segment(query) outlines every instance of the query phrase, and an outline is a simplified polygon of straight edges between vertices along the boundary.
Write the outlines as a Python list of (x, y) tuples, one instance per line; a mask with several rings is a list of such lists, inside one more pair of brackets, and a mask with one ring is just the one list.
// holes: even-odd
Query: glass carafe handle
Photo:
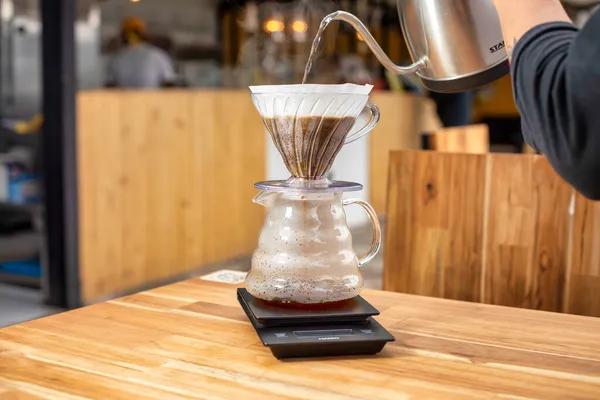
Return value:
[(365, 108), (369, 109), (371, 115), (367, 124), (361, 129), (357, 132), (350, 135), (346, 138), (345, 144), (351, 143), (359, 139), (368, 133), (376, 126), (380, 119), (380, 112), (377, 106), (372, 102), (367, 103)]
[(375, 211), (370, 204), (360, 199), (356, 198), (349, 198), (342, 201), (343, 206), (355, 204), (360, 205), (367, 213), (371, 222), (373, 230), (373, 238), (371, 246), (367, 255), (360, 259), (358, 263), (360, 267), (368, 263), (375, 257), (379, 250), (381, 246), (382, 235), (379, 220)]

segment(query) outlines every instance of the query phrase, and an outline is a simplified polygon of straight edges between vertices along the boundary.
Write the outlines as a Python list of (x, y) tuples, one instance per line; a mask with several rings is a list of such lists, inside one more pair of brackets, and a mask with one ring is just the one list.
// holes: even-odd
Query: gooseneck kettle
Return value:
[(487, 84), (506, 75), (509, 71), (508, 59), (505, 49), (499, 17), (492, 0), (397, 0), (398, 9), (401, 25), (413, 63), (407, 66), (396, 66), (386, 55), (365, 26), (355, 15), (342, 11), (337, 11), (325, 17), (321, 25), (322, 29), (333, 20), (348, 22), (363, 38), (368, 46), (385, 68), (394, 73), (402, 75), (416, 73), (426, 88), (435, 92), (450, 93), (467, 91)]

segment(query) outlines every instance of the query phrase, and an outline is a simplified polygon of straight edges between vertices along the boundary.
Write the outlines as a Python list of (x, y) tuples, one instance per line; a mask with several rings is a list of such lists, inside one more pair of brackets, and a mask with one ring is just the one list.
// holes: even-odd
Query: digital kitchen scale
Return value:
[(269, 347), (276, 358), (319, 357), (349, 355), (370, 355), (379, 353), (387, 343), (396, 339), (371, 317), (379, 315), (379, 311), (359, 296), (354, 299), (342, 308), (333, 310), (306, 310), (281, 308), (269, 305), (253, 297), (246, 289), (240, 288), (237, 292), (238, 300), (255, 329), (263, 344)]

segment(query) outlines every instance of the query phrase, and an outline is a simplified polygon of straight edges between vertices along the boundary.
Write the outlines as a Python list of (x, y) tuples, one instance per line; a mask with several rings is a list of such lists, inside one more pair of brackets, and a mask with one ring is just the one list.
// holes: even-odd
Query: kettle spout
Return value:
[(265, 207), (267, 206), (267, 201), (269, 197), (275, 193), (271, 192), (270, 192), (262, 190), (252, 199), (253, 202), (262, 206)]
[(317, 41), (320, 35), (331, 21), (336, 20), (345, 22), (351, 25), (361, 36), (369, 48), (374, 54), (380, 63), (389, 71), (398, 75), (405, 75), (414, 73), (426, 67), (427, 65), (426, 60), (422, 58), (417, 60), (412, 64), (404, 67), (394, 64), (381, 48), (364, 24), (353, 14), (343, 11), (336, 11), (326, 16), (322, 21), (315, 41)]

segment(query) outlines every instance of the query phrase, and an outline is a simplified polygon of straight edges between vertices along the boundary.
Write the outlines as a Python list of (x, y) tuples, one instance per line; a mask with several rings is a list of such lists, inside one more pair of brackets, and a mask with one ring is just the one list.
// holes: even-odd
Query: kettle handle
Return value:
[(371, 261), (372, 261), (378, 252), (381, 246), (382, 236), (379, 220), (375, 211), (370, 204), (360, 199), (356, 198), (349, 198), (342, 201), (343, 206), (346, 206), (354, 204), (360, 205), (367, 213), (371, 222), (373, 230), (373, 237), (372, 241), (371, 246), (366, 256), (358, 260), (358, 266), (361, 267)]
[(380, 112), (378, 107), (374, 103), (368, 102), (364, 108), (368, 108), (371, 114), (370, 118), (367, 124), (361, 129), (357, 132), (352, 134), (347, 137), (344, 144), (348, 144), (353, 142), (361, 138), (372, 130), (376, 126), (380, 119)]
[(321, 24), (321, 29), (323, 29), (333, 20), (337, 20), (345, 22), (349, 24), (360, 34), (364, 41), (381, 64), (388, 70), (398, 75), (405, 75), (414, 73), (426, 67), (427, 65), (426, 58), (420, 58), (410, 65), (406, 66), (399, 66), (393, 63), (381, 48), (364, 24), (353, 14), (343, 11), (335, 11), (324, 18)]

